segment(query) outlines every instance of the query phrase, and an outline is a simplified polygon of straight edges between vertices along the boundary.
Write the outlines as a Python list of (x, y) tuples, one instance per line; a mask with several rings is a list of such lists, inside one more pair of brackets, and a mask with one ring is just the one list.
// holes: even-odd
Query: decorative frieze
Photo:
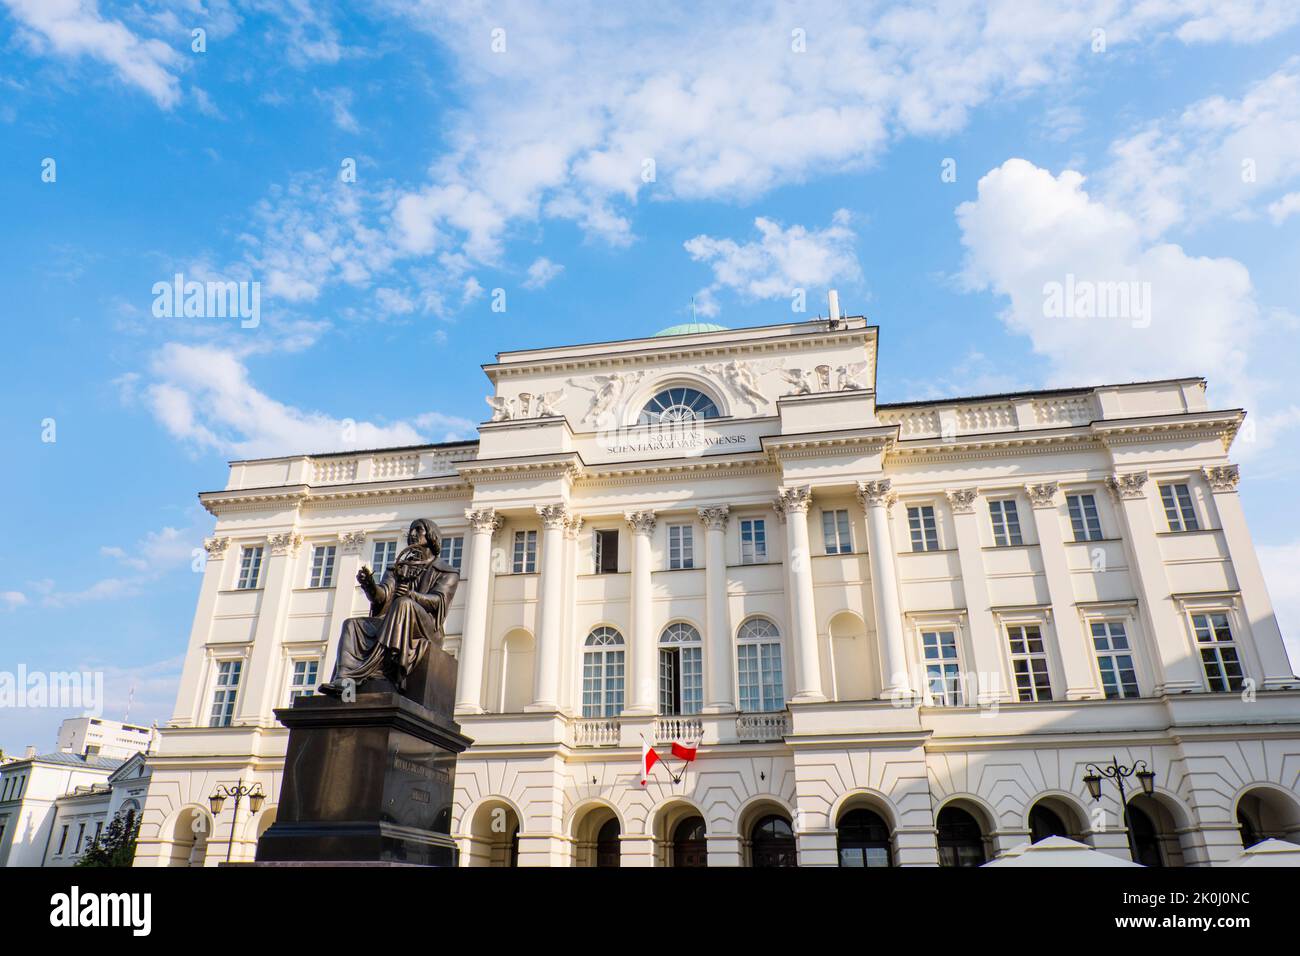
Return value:
[(268, 543), (273, 555), (296, 555), (302, 543), (303, 539), (301, 535), (295, 532), (285, 532), (268, 536)]
[(888, 479), (881, 479), (872, 481), (858, 481), (857, 486), (857, 496), (864, 507), (890, 507), (897, 498), (892, 490), (892, 482)]
[(1148, 479), (1147, 471), (1137, 472), (1117, 473), (1107, 478), (1106, 485), (1117, 500), (1128, 499), (1139, 499), (1145, 497), (1144, 486)]
[(341, 554), (356, 554), (360, 553), (365, 541), (366, 536), (366, 532), (361, 531), (342, 532), (339, 537), (340, 547)]
[(958, 514), (973, 513), (975, 502), (979, 494), (976, 488), (964, 488), (951, 490), (946, 492), (953, 513)]
[(482, 533), (493, 534), (500, 529), (504, 522), (503, 517), (496, 513), (495, 509), (489, 508), (482, 509), (466, 509), (464, 513), (467, 521), (474, 533)]
[(207, 553), (209, 560), (219, 560), (223, 558), (227, 550), (230, 543), (230, 537), (212, 537), (204, 540), (203, 545)]
[(1234, 464), (1216, 466), (1208, 466), (1203, 469), (1203, 475), (1214, 493), (1236, 491), (1239, 480), (1239, 467)]
[(648, 510), (625, 512), (625, 519), (634, 534), (649, 535), (653, 533), (656, 523), (656, 516), (654, 511)]
[(1047, 508), (1056, 506), (1056, 498), (1059, 488), (1059, 482), (1044, 482), (1027, 484), (1025, 489), (1033, 508)]
[(725, 530), (728, 520), (729, 506), (719, 506), (699, 508), (698, 513), (701, 520), (707, 530)]
[(568, 512), (564, 504), (560, 503), (545, 504), (536, 506), (536, 510), (547, 530), (564, 528), (569, 518)]
[(801, 486), (784, 486), (778, 489), (778, 497), (774, 505), (779, 514), (786, 515), (793, 513), (806, 513), (810, 507), (811, 499), (811, 486), (805, 485)]

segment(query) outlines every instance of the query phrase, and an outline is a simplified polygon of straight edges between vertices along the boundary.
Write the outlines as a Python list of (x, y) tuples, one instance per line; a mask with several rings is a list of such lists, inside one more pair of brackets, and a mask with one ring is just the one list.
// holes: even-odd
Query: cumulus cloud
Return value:
[(1276, 225), (1280, 225), (1293, 214), (1300, 213), (1300, 192), (1290, 192), (1269, 205), (1268, 212), (1272, 222)]
[(446, 435), (461, 437), (472, 434), (476, 425), (468, 420), (445, 416), (380, 424), (301, 409), (275, 400), (256, 387), (240, 357), (231, 351), (214, 347), (169, 343), (155, 354), (150, 365), (151, 381), (139, 387), (139, 394), (159, 422), (172, 436), (197, 448), (244, 458), (423, 443), (426, 430), (436, 426)]
[(553, 262), (545, 257), (539, 257), (528, 267), (527, 276), (523, 283), (524, 288), (536, 290), (543, 288), (564, 271), (564, 266)]
[(696, 295), (696, 309), (708, 316), (720, 311), (715, 296), (719, 289), (728, 288), (751, 300), (789, 298), (795, 290), (827, 287), (836, 280), (860, 278), (860, 270), (854, 251), (855, 237), (847, 210), (839, 210), (834, 214), (830, 225), (822, 229), (810, 229), (798, 224), (785, 227), (774, 221), (759, 216), (754, 223), (759, 237), (747, 242), (701, 235), (686, 241), (683, 246), (694, 261), (708, 264), (714, 273), (714, 282)]
[(8, 610), (12, 610), (18, 607), (24, 606), (28, 603), (28, 599), (26, 595), (19, 591), (9, 590), (0, 592), (0, 603)]

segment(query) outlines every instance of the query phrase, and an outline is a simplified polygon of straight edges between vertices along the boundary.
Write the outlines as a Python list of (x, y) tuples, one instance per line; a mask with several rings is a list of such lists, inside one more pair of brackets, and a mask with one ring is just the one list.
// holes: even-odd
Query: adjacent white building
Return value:
[(150, 727), (125, 723), (100, 717), (83, 716), (78, 718), (69, 718), (63, 721), (58, 732), (57, 749), (62, 752), (123, 758), (150, 750), (155, 731)]
[[(737, 330), (690, 325), (647, 338), (502, 353), (486, 367), (492, 412), (476, 441), (232, 462), (225, 489), (199, 496), (216, 521), (175, 711), (153, 756), (137, 865), (181, 865), (253, 858), (257, 838), (274, 820), (287, 734), (271, 713), (328, 676), (343, 620), (367, 611), (354, 577), (362, 562), (380, 570), (413, 517), (433, 517), (464, 576), (448, 622), (448, 646), (459, 658), (458, 720), (476, 744), (459, 759), (453, 829), (465, 865), (919, 865), (983, 863), (1042, 835), (1060, 835), (1127, 859), (1129, 841), (1113, 787), (1094, 805), (1082, 780), (1089, 763), (1144, 761), (1155, 774), (1154, 792), (1131, 802), (1132, 841), (1143, 863), (1209, 865), (1237, 859), (1245, 842), (1300, 835), (1300, 695), (1243, 516), (1230, 449), (1244, 413), (1208, 407), (1202, 378), (899, 404), (876, 399), (877, 328), (832, 311), (832, 319)], [(270, 797), (257, 815), (210, 817), (209, 794), (237, 780), (259, 783)], [(666, 759), (640, 787), (641, 741), (655, 742)], [(689, 767), (666, 755), (672, 740), (701, 743)]]

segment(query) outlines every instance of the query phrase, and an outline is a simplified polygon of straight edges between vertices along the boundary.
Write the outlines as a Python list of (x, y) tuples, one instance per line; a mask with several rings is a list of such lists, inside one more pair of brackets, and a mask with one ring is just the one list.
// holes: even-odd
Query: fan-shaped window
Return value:
[(664, 715), (687, 715), (699, 713), (702, 708), (703, 692), (702, 669), (702, 640), (699, 631), (691, 625), (679, 622), (669, 625), (660, 636), (660, 713)]
[(738, 633), (737, 656), (738, 685), (741, 711), (748, 712), (778, 711), (785, 708), (780, 634), (776, 626), (769, 620), (755, 617), (743, 622)]
[(642, 425), (686, 422), (720, 417), (720, 413), (714, 401), (699, 390), (687, 387), (673, 387), (657, 393), (644, 407), (637, 422)]
[(615, 717), (623, 710), (624, 690), (625, 651), (623, 639), (620, 633), (609, 626), (601, 626), (592, 630), (586, 639), (583, 660), (583, 717)]

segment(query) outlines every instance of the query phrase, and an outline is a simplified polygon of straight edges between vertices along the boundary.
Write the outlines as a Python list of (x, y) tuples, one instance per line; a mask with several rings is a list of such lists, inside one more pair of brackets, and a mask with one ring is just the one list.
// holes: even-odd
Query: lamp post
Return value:
[(234, 801), (232, 816), (231, 833), (227, 853), (227, 863), (231, 861), (234, 840), (240, 802), (243, 797), (248, 797), (250, 809), (255, 815), (259, 810), (266, 796), (262, 791), (259, 783), (255, 783), (250, 786), (242, 783), (231, 785), (219, 785), (209, 798), (210, 807), (215, 821), (218, 819), (226, 799), (233, 797)]
[(1099, 802), (1102, 792), (1102, 779), (1107, 778), (1114, 780), (1118, 788), (1122, 812), (1122, 816), (1132, 860), (1138, 862), (1129, 816), (1125, 785), (1125, 778), (1136, 776), (1144, 794), (1148, 796), (1153, 795), (1155, 774), (1148, 767), (1145, 761), (1137, 760), (1131, 765), (1121, 765), (1113, 755), (1111, 765), (1100, 767), (1092, 763), (1085, 765), (1088, 771), (1083, 780), (1094, 800)]

